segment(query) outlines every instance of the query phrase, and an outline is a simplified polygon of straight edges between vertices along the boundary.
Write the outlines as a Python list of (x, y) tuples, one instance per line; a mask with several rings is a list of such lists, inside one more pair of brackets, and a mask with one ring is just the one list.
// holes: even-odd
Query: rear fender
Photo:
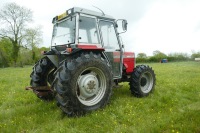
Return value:
[(59, 56), (57, 55), (46, 55), (54, 65), (54, 66), (58, 68), (59, 64), (59, 62), (65, 59), (70, 56), (73, 56), (75, 54), (80, 52), (80, 53), (85, 51), (88, 52), (100, 53), (103, 59), (104, 58), (107, 62), (109, 65), (110, 63), (110, 61), (106, 54), (105, 55), (104, 51), (98, 50), (80, 50), (76, 52), (74, 52), (74, 53), (67, 56), (66, 55), (63, 57), (59, 59)]
[(55, 66), (56, 67), (60, 66), (59, 65), (59, 62), (69, 57), (73, 57), (74, 54), (84, 52), (84, 51), (89, 52), (100, 53), (102, 57), (103, 58), (110, 64), (109, 58), (107, 57), (105, 53), (104, 54), (105, 49), (101, 47), (102, 46), (98, 44), (96, 45), (82, 44), (78, 44), (77, 46), (78, 47), (71, 50), (73, 51), (69, 52), (66, 50), (66, 46), (53, 47), (52, 46), (51, 51), (45, 53), (42, 55), (46, 55), (51, 61)]
[(59, 63), (59, 59), (57, 55), (46, 55), (54, 65), (54, 66), (58, 68)]

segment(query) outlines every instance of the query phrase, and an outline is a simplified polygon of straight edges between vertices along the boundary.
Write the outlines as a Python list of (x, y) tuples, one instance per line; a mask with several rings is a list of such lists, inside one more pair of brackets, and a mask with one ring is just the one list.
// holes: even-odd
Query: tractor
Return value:
[(27, 87), (27, 89), (31, 89), (41, 100), (51, 100), (55, 98), (58, 106), (63, 112), (69, 116), (79, 116), (106, 106), (111, 96), (113, 88), (121, 82), (129, 82), (131, 93), (137, 97), (144, 97), (149, 95), (154, 89), (156, 80), (154, 71), (147, 65), (140, 65), (136, 66), (135, 54), (132, 52), (125, 52), (121, 37), (119, 35), (127, 31), (127, 21), (124, 19), (115, 20), (112, 16), (106, 15), (103, 11), (99, 12), (78, 7), (74, 7), (64, 12), (64, 13), (53, 18), (53, 30), (50, 50), (42, 52), (43, 56), (34, 66), (31, 75), (30, 74), (31, 79), (30, 83), (31, 87)]

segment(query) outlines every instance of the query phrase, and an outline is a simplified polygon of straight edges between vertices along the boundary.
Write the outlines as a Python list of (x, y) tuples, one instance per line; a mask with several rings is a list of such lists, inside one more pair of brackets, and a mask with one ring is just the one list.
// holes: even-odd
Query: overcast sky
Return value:
[(52, 30), (52, 18), (62, 13), (68, 9), (74, 6), (82, 7), (98, 11), (97, 9), (92, 6), (93, 5), (100, 8), (104, 13), (112, 16), (117, 19), (123, 18), (128, 20), (128, 31), (122, 35), (122, 37), (125, 47), (125, 51), (133, 51), (137, 53), (142, 52), (146, 53), (148, 55), (152, 55), (153, 51), (158, 50), (167, 54), (174, 52), (182, 52), (191, 54), (191, 51), (200, 51), (200, 0), (0, 0), (0, 8), (2, 8), (2, 5), (9, 2), (15, 2), (19, 5), (27, 7), (33, 11), (34, 21), (34, 25), (42, 25), (43, 37), (43, 46), (50, 46)]

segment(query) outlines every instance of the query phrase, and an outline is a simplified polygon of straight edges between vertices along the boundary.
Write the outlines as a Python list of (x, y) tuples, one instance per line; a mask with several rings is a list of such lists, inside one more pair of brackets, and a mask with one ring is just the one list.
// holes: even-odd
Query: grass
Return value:
[(125, 133), (132, 132), (137, 133), (150, 132), (155, 133), (157, 132), (172, 133), (170, 132), (179, 133), (185, 132), (190, 133), (200, 133), (200, 62), (179, 62), (177, 63), (169, 63), (163, 64), (155, 63), (149, 64), (155, 71), (157, 79), (155, 90), (152, 94), (145, 98), (136, 98), (130, 94), (128, 83), (121, 83), (123, 87), (113, 90), (113, 94), (109, 104), (103, 109), (90, 113), (83, 117), (75, 118), (69, 118), (63, 115), (60, 109), (56, 105), (56, 101), (48, 102), (44, 102), (39, 99), (30, 91), (25, 91), (25, 86), (29, 86), (31, 67), (19, 68), (8, 68), (0, 69), (0, 132), (4, 133), (17, 132), (26, 132), (30, 133), (43, 132), (66, 132), (75, 132), (79, 133), (84, 132), (88, 132), (92, 133), (99, 132), (108, 132)]

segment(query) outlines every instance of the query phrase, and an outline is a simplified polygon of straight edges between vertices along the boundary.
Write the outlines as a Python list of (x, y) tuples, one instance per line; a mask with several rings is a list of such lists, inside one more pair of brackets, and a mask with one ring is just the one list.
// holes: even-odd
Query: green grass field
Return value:
[(172, 132), (177, 133), (200, 133), (200, 62), (179, 62), (177, 63), (171, 63), (161, 64), (157, 63), (149, 64), (155, 71), (157, 79), (155, 90), (152, 94), (145, 98), (137, 98), (131, 95), (130, 92), (128, 83), (121, 83), (122, 87), (114, 90), (109, 104), (103, 109), (90, 113), (83, 117), (73, 118), (66, 117), (56, 105), (56, 101), (48, 102), (44, 102), (39, 99), (30, 91), (26, 91), (24, 88), (29, 85), (30, 80), (29, 76), (32, 70), (32, 67), (18, 68), (10, 68), (0, 69), (0, 133), (12, 133), (17, 132), (22, 133), (26, 132), (35, 133), (56, 132), (54, 133), (62, 132), (66, 133), (83, 132), (96, 133), (94, 132), (133, 133), (146, 133), (150, 132), (155, 133), (159, 132), (170, 133)]

